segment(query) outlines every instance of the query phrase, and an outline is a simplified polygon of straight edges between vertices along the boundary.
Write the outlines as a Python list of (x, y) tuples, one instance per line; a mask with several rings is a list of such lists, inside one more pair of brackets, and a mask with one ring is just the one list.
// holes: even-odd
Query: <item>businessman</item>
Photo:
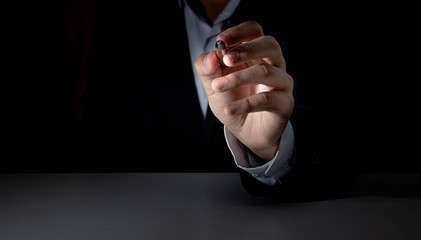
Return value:
[[(293, 32), (288, 24), (290, 15), (284, 10), (277, 14), (269, 2), (243, 0), (219, 1), (189, 1), (185, 0), (164, 6), (153, 3), (134, 5), (109, 2), (97, 21), (89, 54), (86, 88), (82, 103), (83, 110), (82, 123), (85, 140), (82, 148), (90, 159), (88, 169), (122, 171), (240, 171), (244, 185), (249, 192), (258, 194), (278, 190), (290, 182), (294, 183), (297, 173), (306, 172), (319, 163), (323, 150), (322, 121), (317, 102), (306, 85), (306, 80), (298, 78), (307, 75), (289, 72), (305, 67), (296, 65), (303, 56), (292, 56), (304, 50), (294, 52), (288, 48), (295, 45), (287, 36)], [(223, 40), (228, 50), (220, 57), (215, 50), (215, 42)], [(295, 65), (289, 66), (289, 59)]]

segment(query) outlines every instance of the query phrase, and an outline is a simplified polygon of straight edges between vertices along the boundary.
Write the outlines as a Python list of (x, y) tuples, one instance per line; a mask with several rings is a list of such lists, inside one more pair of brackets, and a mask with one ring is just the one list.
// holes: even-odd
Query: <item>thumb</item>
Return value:
[(221, 71), (219, 65), (219, 60), (216, 54), (216, 51), (210, 51), (212, 52), (205, 53), (201, 55), (196, 59), (195, 64), (195, 68), (201, 79), (205, 85), (204, 81), (212, 80), (213, 79), (221, 76)]

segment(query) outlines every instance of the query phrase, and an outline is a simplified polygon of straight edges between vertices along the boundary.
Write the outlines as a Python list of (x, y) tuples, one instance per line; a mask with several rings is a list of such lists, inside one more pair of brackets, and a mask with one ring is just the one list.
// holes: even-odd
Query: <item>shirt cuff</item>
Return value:
[(268, 185), (272, 186), (279, 182), (281, 183), (280, 179), (287, 173), (290, 171), (294, 163), (294, 153), (295, 137), (291, 123), (288, 121), (287, 125), (282, 135), (279, 147), (273, 159), (260, 166), (254, 157), (245, 145), (240, 142), (224, 125), (224, 133), (227, 144), (234, 158), (236, 165), (241, 169), (249, 173), (258, 180)]

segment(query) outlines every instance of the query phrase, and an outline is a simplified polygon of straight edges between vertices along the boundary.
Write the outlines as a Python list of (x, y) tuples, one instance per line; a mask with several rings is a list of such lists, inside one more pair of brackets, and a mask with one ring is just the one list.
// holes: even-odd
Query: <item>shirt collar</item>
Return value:
[[(220, 22), (225, 21), (232, 16), (235, 10), (239, 4), (240, 2), (240, 0), (230, 0), (224, 9), (218, 16), (215, 20), (213, 24), (212, 23), (207, 17), (203, 17), (203, 15), (199, 14), (197, 14), (197, 10), (193, 9), (192, 9), (196, 14), (200, 20), (205, 22), (209, 24), (211, 26), (214, 24), (218, 24)], [(186, 6), (190, 8), (190, 7), (186, 2), (186, 0), (179, 0), (179, 7), (182, 8), (186, 7)]]
[(219, 22), (224, 21), (231, 17), (235, 11), (240, 2), (240, 0), (230, 0), (229, 2), (224, 9), (218, 16), (215, 20), (214, 22), (215, 24)]

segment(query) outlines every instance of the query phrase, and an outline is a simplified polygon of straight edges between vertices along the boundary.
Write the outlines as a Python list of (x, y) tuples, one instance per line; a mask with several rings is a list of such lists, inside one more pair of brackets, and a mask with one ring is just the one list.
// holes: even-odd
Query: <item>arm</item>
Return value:
[(253, 177), (263, 183), (269, 186), (273, 186), (279, 183), (282, 183), (281, 178), (287, 174), (291, 169), (293, 167), (295, 158), (294, 155), (294, 133), (291, 125), (289, 122), (281, 138), (279, 149), (273, 159), (268, 162), (259, 159), (239, 141), (234, 137), (232, 133), (225, 129), (225, 136), (229, 148), (234, 157), (234, 161), (238, 167), (248, 173)]
[[(219, 60), (215, 51), (201, 55), (196, 62), (196, 68), (200, 76), (207, 94), (211, 109), (215, 115), (225, 126), (231, 136), (253, 155), (262, 160), (262, 165), (270, 166), (271, 162), (277, 160), (277, 168), (272, 168), (269, 177), (283, 183), (273, 185), (274, 181), (270, 180), (266, 181), (259, 174), (252, 176), (252, 170), (243, 165), (241, 173), (243, 184), (248, 192), (254, 195), (260, 195), (275, 192), (281, 188), (295, 191), (301, 191), (303, 186), (314, 186), (317, 178), (324, 174), (318, 174), (320, 156), (324, 155), (324, 140), (326, 133), (325, 124), (322, 120), (322, 112), (318, 102), (311, 98), (302, 86), (308, 85), (302, 82), (296, 86), (291, 77), (286, 71), (286, 65), (281, 49), (274, 39), (264, 36), (256, 22), (247, 22), (228, 29), (218, 36), (217, 40), (221, 39), (225, 41), (230, 49), (223, 57), (224, 68), (219, 68)], [(284, 150), (280, 148), (282, 144), (283, 136), (289, 123), (294, 130), (293, 134), (294, 138), (292, 150), (288, 150), (291, 155), (282, 161), (274, 157), (278, 154), (285, 157)], [(242, 149), (243, 153), (234, 154), (238, 166), (240, 156), (248, 157)], [(311, 192), (313, 187), (305, 187)], [(274, 177), (276, 170), (278, 175)], [(229, 144), (231, 147), (236, 144)], [(292, 91), (294, 87), (294, 97)], [(265, 173), (267, 169), (261, 172)]]
[[(292, 95), (293, 83), (292, 77), (286, 71), (286, 65), (280, 46), (274, 38), (269, 36), (264, 36), (261, 28), (256, 22), (246, 22), (225, 31), (218, 36), (216, 40), (223, 40), (229, 49), (225, 51), (221, 60), (220, 52), (214, 51), (201, 55), (196, 61), (195, 67), (200, 76), (208, 97), (210, 107), (214, 114), (225, 126), (227, 142), (238, 166), (242, 169), (242, 179), (253, 178), (251, 186), (259, 186), (257, 191), (276, 188), (282, 177), (291, 169), (294, 158), (294, 134), (289, 120), (294, 106), (294, 99)], [(260, 166), (252, 165), (250, 161), (254, 157), (261, 160)], [(250, 192), (257, 192), (252, 187)]]

